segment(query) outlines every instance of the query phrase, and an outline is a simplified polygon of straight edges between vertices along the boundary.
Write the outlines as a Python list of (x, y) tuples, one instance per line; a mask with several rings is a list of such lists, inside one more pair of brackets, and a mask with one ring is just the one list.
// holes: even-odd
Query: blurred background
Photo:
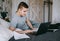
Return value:
[(4, 19), (4, 17), (7, 17), (10, 21), (11, 19), (14, 15), (16, 12), (18, 4), (22, 1), (26, 2), (29, 6), (29, 10), (27, 16), (30, 20), (36, 21), (41, 23), (42, 22), (49, 22), (56, 23), (60, 23), (59, 19), (60, 21), (60, 7), (59, 9), (60, 5), (59, 2), (60, 4), (60, 0), (0, 0), (0, 17)]

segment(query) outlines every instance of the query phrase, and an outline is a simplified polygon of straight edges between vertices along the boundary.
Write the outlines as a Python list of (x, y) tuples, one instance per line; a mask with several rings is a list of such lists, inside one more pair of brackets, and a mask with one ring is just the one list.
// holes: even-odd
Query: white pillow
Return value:
[(13, 32), (8, 29), (4, 28), (1, 24), (0, 27), (0, 37), (1, 41), (7, 41), (13, 36)]
[(10, 24), (10, 23), (0, 18), (0, 24), (4, 26), (5, 28), (9, 28)]
[(4, 20), (0, 18), (0, 41), (7, 41), (13, 36), (13, 32), (8, 29), (10, 25), (10, 23), (9, 23)]

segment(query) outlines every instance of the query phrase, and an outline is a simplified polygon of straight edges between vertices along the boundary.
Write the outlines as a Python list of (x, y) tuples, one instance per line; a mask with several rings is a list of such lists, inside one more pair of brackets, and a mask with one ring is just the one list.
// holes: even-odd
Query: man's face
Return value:
[(28, 9), (29, 8), (25, 8), (23, 7), (19, 9), (20, 16), (26, 16)]

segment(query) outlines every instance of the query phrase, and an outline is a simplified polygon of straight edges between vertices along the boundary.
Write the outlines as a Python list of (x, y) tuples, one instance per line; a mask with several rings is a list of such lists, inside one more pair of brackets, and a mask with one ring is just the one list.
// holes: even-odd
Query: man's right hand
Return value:
[(33, 33), (33, 31), (31, 30), (25, 30), (24, 33), (29, 34), (29, 33)]

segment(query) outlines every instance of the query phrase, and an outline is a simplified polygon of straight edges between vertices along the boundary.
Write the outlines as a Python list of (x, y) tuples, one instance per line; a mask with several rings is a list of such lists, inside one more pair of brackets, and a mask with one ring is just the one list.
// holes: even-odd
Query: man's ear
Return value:
[(21, 11), (21, 9), (18, 10)]

